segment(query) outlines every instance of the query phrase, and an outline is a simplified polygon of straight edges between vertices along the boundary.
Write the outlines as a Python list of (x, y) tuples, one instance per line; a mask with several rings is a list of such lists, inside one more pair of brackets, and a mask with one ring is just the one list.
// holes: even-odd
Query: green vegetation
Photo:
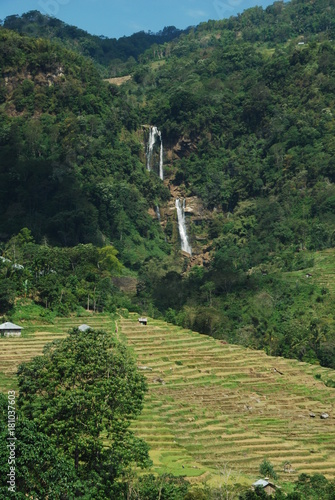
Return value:
[(13, 498), (21, 500), (27, 498), (27, 494), (45, 498), (51, 495), (56, 499), (71, 498), (82, 496), (89, 491), (88, 486), (81, 482), (70, 460), (66, 459), (52, 443), (48, 436), (40, 432), (34, 422), (23, 419), (21, 414), (15, 428), (15, 453), (16, 451), (15, 473), (16, 493), (9, 493), (7, 484), (9, 468), (8, 461), (8, 400), (4, 395), (0, 394), (0, 472), (1, 476), (0, 487), (1, 498)]
[[(109, 334), (99, 331), (90, 330), (89, 334), (74, 329), (67, 338), (55, 341), (45, 347), (43, 357), (38, 357), (18, 369), (19, 389), (19, 409), (28, 420), (36, 422), (40, 430), (50, 436), (55, 446), (70, 458), (78, 474), (84, 478), (96, 472), (108, 492), (116, 479), (125, 473), (126, 468), (133, 462), (146, 466), (148, 458), (146, 446), (144, 442), (136, 438), (129, 429), (130, 422), (141, 412), (145, 388), (144, 378), (137, 372), (135, 362), (127, 352), (126, 348), (119, 343)], [(107, 449), (103, 444), (102, 435), (107, 436), (111, 444)]]
[[(137, 371), (135, 361), (129, 351), (110, 334), (90, 329), (88, 334), (73, 328), (68, 337), (46, 345), (43, 354), (20, 366), (18, 371), (19, 395), (11, 408), (18, 411), (18, 424), (14, 429), (18, 454), (14, 453), (14, 470), (18, 469), (18, 478), (14, 482), (15, 498), (24, 498), (28, 495), (47, 496), (57, 499), (84, 497), (93, 499), (124, 498), (118, 495), (122, 488), (122, 479), (127, 475), (130, 465), (136, 464), (144, 468), (150, 464), (147, 444), (135, 436), (129, 428), (132, 421), (141, 412), (146, 385), (144, 377)], [(8, 468), (8, 400), (1, 394), (1, 446), (0, 451), (1, 491), (5, 498), (9, 488), (6, 483)]]
[[(205, 336), (150, 319), (146, 328), (138, 324), (136, 315), (127, 319), (117, 319), (118, 334), (136, 354), (138, 366), (152, 368), (140, 372), (146, 376), (148, 388), (143, 404), (143, 410), (131, 427), (135, 436), (148, 443), (153, 467), (147, 472), (156, 476), (156, 480), (127, 473), (112, 498), (123, 499), (130, 490), (134, 493), (142, 488), (167, 487), (186, 488), (185, 482), (172, 479), (182, 477), (199, 483), (206, 480), (208, 489), (202, 490), (208, 500), (219, 498), (224, 490), (236, 498), (258, 478), (260, 463), (270, 463), (279, 476), (277, 481), (286, 492), (286, 482), (296, 482), (301, 473), (313, 475), (322, 472), (329, 478), (333, 477), (335, 466), (332, 451), (335, 431), (333, 419), (323, 420), (318, 417), (320, 413), (331, 408), (334, 402), (333, 390), (326, 387), (321, 380), (334, 376), (332, 370), (278, 358), (269, 357), (262, 353), (222, 343)], [(100, 349), (99, 334), (95, 333), (80, 334), (75, 330), (60, 343), (66, 331), (78, 325), (80, 318), (55, 318), (54, 324), (33, 323), (26, 338), (1, 339), (0, 365), (10, 381), (7, 387), (14, 389), (16, 366), (25, 361), (20, 370), (23, 385), (27, 394), (20, 405), (28, 405), (29, 419), (32, 412), (41, 412), (46, 416), (36, 419), (36, 426), (48, 425), (50, 446), (54, 446), (53, 439), (57, 439), (58, 454), (66, 446), (66, 434), (52, 433), (51, 428), (63, 426), (62, 415), (66, 417), (70, 425), (77, 423), (79, 433), (83, 411), (74, 419), (77, 402), (88, 404), (86, 425), (98, 418), (96, 412), (89, 410), (99, 403), (89, 398), (99, 387), (99, 373), (103, 375), (105, 362), (95, 363), (96, 358), (109, 356), (105, 349)], [(85, 320), (97, 332), (101, 329), (114, 331), (115, 319), (106, 314), (96, 314)], [(37, 384), (41, 391), (56, 380), (62, 367), (62, 382), (57, 393), (50, 388), (50, 396), (60, 403), (48, 406), (45, 398), (33, 397)], [(110, 448), (110, 438), (103, 431), (101, 437), (106, 454)], [(85, 363), (85, 355), (77, 356), (79, 349), (90, 352), (91, 347), (95, 352), (89, 355), (90, 363)], [(100, 339), (119, 346), (114, 336), (103, 334)], [(42, 351), (44, 344), (53, 340), (57, 341), (46, 349), (47, 356), (36, 358)], [(54, 377), (38, 376), (44, 365)], [(236, 388), (227, 387), (227, 381), (233, 378), (239, 383)], [(75, 366), (78, 371), (77, 389), (73, 392)], [(80, 399), (81, 387), (78, 380), (85, 378), (85, 390)], [(96, 372), (96, 363), (99, 368), (90, 385), (88, 374)], [(78, 476), (78, 470), (76, 476), (85, 489), (84, 477)], [(66, 403), (67, 410), (57, 414), (63, 407), (60, 400)], [(55, 355), (49, 363), (47, 354), (54, 351)], [(316, 419), (309, 416), (311, 408), (316, 414)], [(79, 365), (73, 366), (72, 359), (78, 359)], [(71, 447), (76, 442), (72, 431)], [(168, 361), (163, 361), (164, 353), (168, 353)], [(183, 366), (174, 362), (183, 358)], [(67, 458), (74, 464), (73, 453)], [(93, 454), (96, 448), (89, 446)], [(182, 496), (175, 496), (179, 500), (184, 500)], [(49, 409), (43, 413), (44, 405)], [(188, 484), (190, 495), (193, 490)]]
[[(36, 12), (6, 20), (0, 34), (3, 47), (0, 119), (1, 162), (0, 231), (3, 242), (2, 255), (13, 262), (13, 237), (27, 226), (38, 245), (74, 247), (91, 244), (100, 247), (112, 245), (120, 265), (111, 272), (100, 271), (97, 257), (86, 276), (73, 277), (71, 267), (59, 281), (56, 275), (31, 279), (34, 291), (27, 291), (27, 297), (58, 312), (69, 312), (79, 306), (110, 310), (117, 305), (147, 310), (153, 316), (232, 342), (335, 368), (333, 336), (333, 295), (324, 264), (332, 267), (332, 255), (321, 263), (318, 252), (333, 248), (334, 233), (332, 154), (333, 129), (332, 46), (333, 6), (325, 1), (313, 5), (313, 12), (301, 1), (247, 10), (243, 15), (223, 21), (205, 23), (173, 40), (147, 49), (132, 70), (132, 79), (120, 87), (104, 82), (92, 61), (70, 50), (76, 40), (89, 38), (56, 20), (40, 18)], [(195, 267), (187, 270), (187, 262), (176, 256), (179, 244), (176, 221), (167, 216), (161, 226), (149, 212), (158, 204), (165, 210), (175, 188), (183, 195), (198, 197), (208, 214), (197, 224), (188, 225), (195, 253), (209, 251), (210, 263), (206, 269)], [(144, 145), (148, 135), (143, 124), (157, 124), (163, 133), (165, 147), (173, 161), (166, 162), (166, 183), (145, 169)], [(0, 299), (2, 313), (9, 312), (17, 297), (25, 294), (24, 283), (17, 283), (2, 269)], [(133, 275), (137, 296), (125, 299), (112, 287), (111, 274)], [(14, 257), (15, 264), (25, 265), (23, 259)], [(304, 273), (313, 275), (311, 280), (303, 279)], [(16, 31), (34, 36), (17, 36)], [(53, 42), (60, 36), (62, 44)], [(49, 39), (35, 37), (47, 34)]]
[[(333, 397), (335, 360), (334, 323), (335, 289), (335, 215), (334, 136), (335, 8), (332, 0), (311, 3), (295, 0), (289, 3), (277, 2), (265, 9), (256, 7), (229, 19), (205, 23), (183, 32), (167, 27), (160, 34), (140, 33), (118, 40), (97, 37), (36, 12), (6, 18), (0, 29), (0, 315), (24, 326), (22, 339), (1, 339), (4, 349), (0, 388), (8, 388), (18, 364), (40, 353), (49, 337), (59, 338), (83, 316), (88, 323), (96, 323), (97, 313), (143, 313), (157, 320), (147, 331), (150, 347), (131, 320), (124, 320), (121, 335), (130, 338), (142, 364), (151, 367), (147, 400), (136, 427), (151, 447), (155, 473), (170, 474), (160, 481), (150, 475), (120, 483), (119, 496), (160, 494), (201, 497), (206, 491), (194, 491), (173, 476), (199, 476), (215, 469), (225, 444), (225, 455), (249, 474), (255, 474), (265, 456), (264, 471), (273, 463), (279, 478), (288, 453), (287, 444), (294, 444), (289, 458), (305, 475), (290, 493), (298, 499), (324, 487), (325, 499), (333, 487), (315, 474), (333, 472), (331, 441), (334, 432), (309, 417), (316, 429), (294, 434), (293, 428), (286, 430), (284, 414), (294, 407), (295, 425), (312, 402), (319, 412)], [(151, 124), (162, 132), (164, 151), (164, 181), (146, 169), (146, 146)], [(74, 464), (70, 479), (85, 492), (84, 469), (94, 462), (81, 435), (76, 462), (70, 442), (57, 443)], [(175, 208), (176, 197), (187, 198), (187, 229), (193, 252), (192, 258), (181, 254)], [(98, 423), (87, 420), (97, 431), (95, 446), (105, 464), (108, 414)], [(40, 409), (28, 402), (35, 384), (22, 369), (21, 387), (31, 419)], [(45, 442), (46, 463), (59, 460), (51, 432)], [(293, 375), (298, 366), (308, 374), (305, 385)], [(21, 443), (28, 443), (31, 422), (22, 428)], [(245, 415), (241, 422), (231, 418), (231, 408)], [(204, 427), (211, 438), (209, 451), (201, 434)], [(304, 361), (305, 365), (279, 360), (278, 356)], [(51, 431), (53, 416), (44, 429), (35, 428), (36, 432)], [(101, 316), (113, 329), (115, 317)], [(242, 359), (247, 351), (250, 363), (244, 370)], [(260, 357), (271, 373), (258, 369)], [(266, 404), (280, 404), (279, 414)], [(43, 323), (43, 330), (36, 336), (35, 325)], [(197, 407), (196, 399), (206, 401), (207, 407)], [(147, 434), (148, 422), (154, 423), (152, 434)], [(263, 413), (248, 408), (261, 404)], [(65, 366), (72, 358), (62, 352)], [(187, 399), (177, 391), (191, 391)], [(163, 319), (176, 326), (161, 326)], [(130, 76), (116, 82), (111, 77)], [(260, 401), (250, 405), (250, 395)], [(98, 410), (92, 405), (92, 419)]]
[(161, 256), (166, 252), (166, 245), (157, 225), (153, 224), (147, 212), (154, 200), (167, 197), (167, 191), (154, 176), (145, 171), (139, 157), (142, 146), (135, 133), (140, 124), (140, 118), (131, 105), (131, 98), (120, 94), (118, 89), (104, 82), (91, 61), (46, 40), (23, 37), (11, 31), (0, 29), (0, 43), (4, 50), (0, 55), (0, 63), (2, 74), (0, 121), (1, 131), (0, 175), (1, 179), (0, 208), (0, 227), (3, 240), (8, 239), (24, 227), (28, 227), (37, 241), (66, 246), (74, 246), (80, 243), (92, 243), (99, 246), (113, 241), (114, 247), (123, 254), (123, 263), (135, 268), (150, 254)]
[[(121, 281), (124, 274), (124, 269), (117, 257), (117, 250), (112, 246), (96, 247), (91, 244), (81, 244), (72, 248), (61, 248), (35, 244), (29, 230), (25, 228), (16, 236), (12, 238), (5, 247), (4, 252), (5, 256), (0, 263), (0, 271), (2, 279), (2, 287), (0, 291), (0, 308), (5, 310), (13, 306), (16, 295), (24, 298), (17, 302), (11, 316), (14, 321), (16, 317), (22, 320), (43, 317), (45, 321), (51, 321), (56, 313), (65, 315), (70, 312), (87, 310), (100, 311), (113, 311), (117, 307), (127, 303), (125, 298), (113, 284), (113, 278), (118, 277)], [(42, 305), (44, 310), (33, 304), (27, 306), (32, 298), (36, 304)]]
[(261, 476), (263, 477), (267, 477), (273, 480), (279, 479), (278, 478), (277, 474), (275, 471), (272, 464), (266, 459), (265, 457), (263, 461), (260, 465), (259, 471)]

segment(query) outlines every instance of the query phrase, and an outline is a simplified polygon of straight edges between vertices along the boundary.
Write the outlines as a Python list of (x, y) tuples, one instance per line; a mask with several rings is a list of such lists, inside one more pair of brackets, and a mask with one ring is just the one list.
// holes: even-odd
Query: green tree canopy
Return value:
[(1, 478), (0, 487), (0, 498), (14, 498), (18, 499), (33, 498), (52, 498), (56, 500), (61, 499), (65, 500), (70, 498), (82, 496), (85, 492), (85, 485), (79, 479), (70, 461), (59, 452), (51, 442), (50, 438), (38, 430), (36, 424), (23, 418), (19, 413), (15, 428), (15, 493), (9, 493), (7, 484), (9, 469), (8, 456), (8, 401), (4, 395), (0, 393), (0, 474)]
[(86, 477), (95, 472), (101, 479), (101, 487), (108, 492), (116, 478), (121, 477), (132, 463), (142, 466), (149, 465), (148, 447), (144, 441), (135, 437), (129, 429), (131, 422), (141, 412), (146, 386), (145, 379), (137, 370), (134, 358), (127, 348), (106, 332), (92, 330), (84, 333), (75, 328), (67, 338), (47, 345), (42, 356), (20, 366), (18, 371), (20, 396), (19, 405), (24, 416), (35, 423), (39, 431), (49, 435), (52, 443), (69, 457), (79, 476)]

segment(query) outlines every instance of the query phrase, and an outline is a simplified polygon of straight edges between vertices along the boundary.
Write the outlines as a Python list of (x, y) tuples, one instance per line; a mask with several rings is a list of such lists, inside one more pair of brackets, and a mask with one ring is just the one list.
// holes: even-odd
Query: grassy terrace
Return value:
[[(150, 444), (155, 471), (218, 480), (218, 468), (230, 467), (240, 475), (240, 480), (258, 478), (258, 466), (265, 456), (273, 463), (282, 481), (291, 481), (300, 473), (321, 472), (330, 477), (335, 475), (335, 389), (328, 388), (315, 375), (320, 374), (323, 379), (335, 379), (335, 372), (292, 360), (266, 356), (263, 352), (253, 351), (239, 346), (224, 344), (217, 340), (155, 320), (149, 320), (148, 326), (138, 325), (136, 316), (119, 321), (119, 334), (138, 355), (138, 366), (150, 368), (143, 371), (148, 380), (149, 388), (143, 413), (134, 426), (138, 434)], [(63, 337), (70, 328), (84, 322), (93, 327), (114, 331), (114, 321), (107, 315), (98, 315), (88, 318), (57, 319), (53, 325), (26, 324), (22, 338), (0, 339), (0, 385), (2, 392), (16, 387), (15, 371), (20, 363), (40, 354), (46, 342)], [(289, 461), (294, 472), (284, 474), (283, 465)], [(321, 412), (327, 412), (331, 416), (326, 420), (320, 419)], [(315, 412), (316, 418), (310, 418), (310, 412)]]
[(114, 321), (107, 315), (99, 315), (86, 318), (57, 318), (53, 324), (44, 324), (20, 321), (19, 324), (24, 327), (21, 338), (0, 338), (0, 389), (3, 393), (8, 390), (17, 388), (16, 373), (18, 367), (20, 363), (27, 361), (34, 357), (42, 354), (44, 345), (56, 339), (63, 338), (71, 328), (76, 327), (83, 323), (89, 323), (92, 328), (96, 327), (108, 331), (114, 330)]
[[(282, 479), (290, 481), (302, 472), (310, 473), (321, 472), (331, 477), (335, 474), (335, 421), (334, 417), (335, 401), (335, 390), (326, 386), (314, 376), (319, 373), (323, 379), (335, 378), (333, 371), (295, 361), (266, 356), (263, 352), (254, 351), (237, 346), (225, 344), (205, 336), (160, 322), (151, 320), (147, 326), (141, 326), (132, 319), (122, 319), (122, 334), (138, 355), (139, 365), (153, 369), (144, 371), (147, 377), (150, 389), (146, 399), (145, 410), (136, 425), (138, 432), (149, 442), (156, 467), (162, 471), (168, 468), (172, 472), (199, 475), (209, 471), (213, 474), (226, 463), (236, 471), (251, 477), (257, 476), (260, 462), (266, 457), (274, 464)], [(295, 472), (283, 473), (283, 466), (288, 461)], [(331, 417), (326, 420), (320, 419), (321, 412), (328, 412)], [(310, 412), (316, 413), (316, 418), (310, 418)]]

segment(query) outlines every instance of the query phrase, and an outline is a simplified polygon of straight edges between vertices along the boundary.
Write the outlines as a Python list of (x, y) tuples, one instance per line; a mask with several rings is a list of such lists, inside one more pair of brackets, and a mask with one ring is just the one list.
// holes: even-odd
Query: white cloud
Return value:
[(193, 18), (196, 19), (203, 18), (207, 18), (208, 16), (208, 15), (205, 11), (198, 9), (188, 9), (186, 13), (187, 13), (188, 16)]

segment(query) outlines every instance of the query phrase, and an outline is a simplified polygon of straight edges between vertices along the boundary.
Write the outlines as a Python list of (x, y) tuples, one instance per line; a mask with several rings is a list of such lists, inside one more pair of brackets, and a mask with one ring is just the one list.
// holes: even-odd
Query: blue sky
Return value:
[(116, 38), (143, 30), (156, 32), (167, 26), (173, 25), (181, 29), (211, 19), (220, 19), (228, 17), (256, 5), (266, 6), (274, 2), (270, 0), (127, 0), (0, 0), (0, 20), (11, 14), (21, 14), (30, 10), (38, 10), (46, 14), (52, 15), (68, 23), (83, 29), (92, 34), (101, 35)]

